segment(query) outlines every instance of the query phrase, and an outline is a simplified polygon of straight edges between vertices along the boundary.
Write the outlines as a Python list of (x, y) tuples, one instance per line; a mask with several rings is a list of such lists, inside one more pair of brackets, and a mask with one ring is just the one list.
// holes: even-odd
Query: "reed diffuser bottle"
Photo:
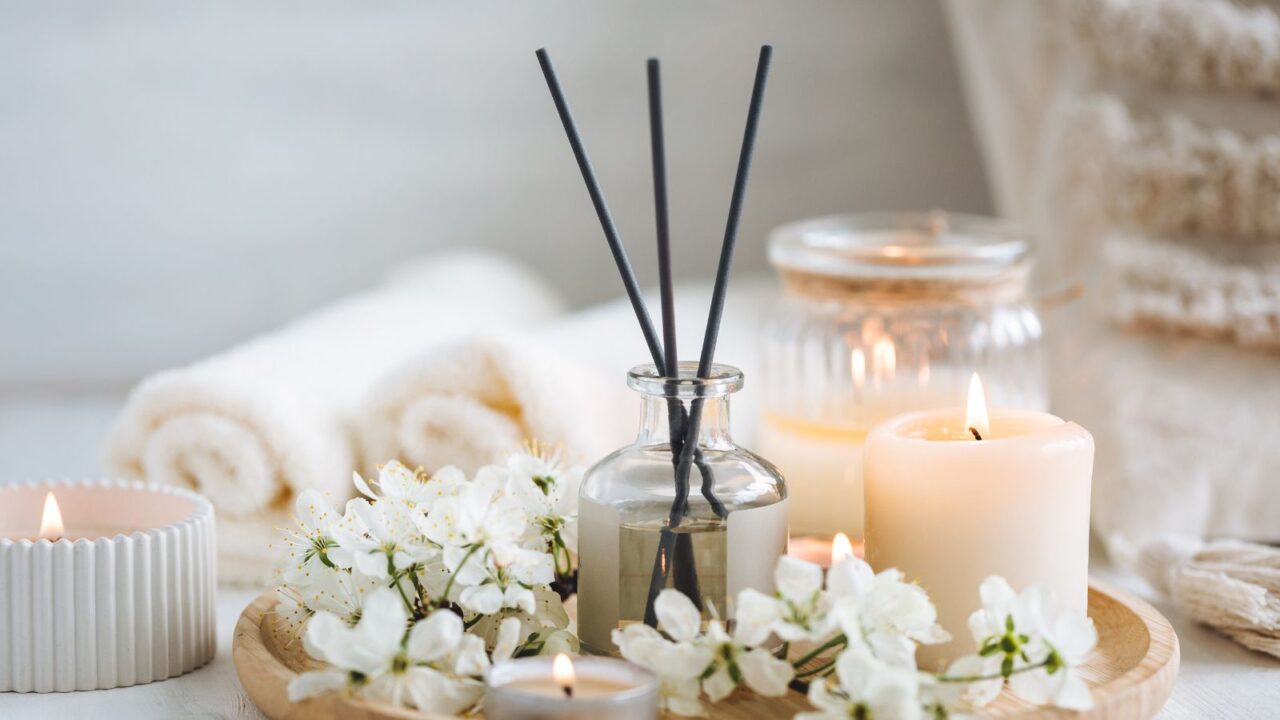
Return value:
[[(786, 552), (788, 515), (785, 482), (772, 464), (733, 443), (729, 430), (729, 395), (743, 387), (743, 375), (737, 368), (717, 364), (701, 379), (695, 363), (680, 363), (678, 378), (663, 377), (652, 364), (635, 367), (628, 375), (628, 385), (644, 397), (637, 441), (609, 455), (588, 471), (581, 488), (579, 515), (579, 634), (585, 647), (594, 652), (613, 652), (611, 630), (633, 622), (653, 622), (653, 600), (664, 587), (680, 590), (701, 607), (704, 617), (728, 615), (727, 600), (749, 586), (769, 593), (773, 585), (771, 573), (778, 557)], [(695, 449), (685, 452), (685, 433), (677, 432), (674, 445), (671, 430), (695, 418), (700, 419)], [(689, 467), (681, 468), (681, 455), (689, 455)]]
[(580, 491), (579, 528), (579, 635), (588, 650), (613, 652), (612, 630), (637, 621), (655, 627), (654, 601), (666, 587), (681, 591), (705, 613), (731, 614), (725, 599), (748, 587), (772, 592), (771, 570), (787, 543), (787, 506), (785, 485), (775, 467), (733, 444), (728, 431), (728, 395), (743, 386), (739, 370), (713, 362), (772, 49), (766, 44), (760, 51), (699, 363), (678, 363), (667, 208), (659, 65), (655, 58), (647, 62), (659, 271), (664, 335), (660, 340), (546, 49), (536, 54), (653, 362), (630, 371), (628, 384), (645, 397), (638, 441), (606, 457), (589, 472)]

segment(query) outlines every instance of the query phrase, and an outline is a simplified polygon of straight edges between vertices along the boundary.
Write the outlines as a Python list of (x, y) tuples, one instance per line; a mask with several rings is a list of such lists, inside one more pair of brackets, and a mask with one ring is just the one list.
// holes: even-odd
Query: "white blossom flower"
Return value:
[(957, 659), (948, 669), (941, 684), (963, 689), (965, 699), (979, 707), (997, 698), (1007, 678), (1010, 689), (1021, 698), (1036, 704), (1050, 704), (1067, 709), (1080, 710), (1093, 707), (1089, 687), (1078, 674), (1078, 668), (1098, 641), (1091, 619), (1079, 614), (1065, 614), (1048, 623), (1048, 604), (1043, 594), (1035, 586), (1017, 594), (1002, 577), (993, 576), (984, 580), (979, 590), (983, 606), (969, 618), (970, 630), (979, 647), (978, 654)]
[(310, 655), (331, 665), (333, 669), (304, 673), (289, 684), (289, 698), (295, 702), (330, 690), (343, 689), (366, 698), (398, 706), (409, 705), (428, 711), (452, 714), (471, 708), (483, 694), (483, 684), (477, 679), (489, 666), (482, 639), (464, 633), (461, 619), (452, 612), (441, 610), (414, 625), (406, 637), (407, 612), (400, 598), (391, 589), (383, 588), (371, 594), (363, 616), (353, 628), (331, 614), (318, 612), (309, 624), (303, 641)]
[(828, 574), (827, 584), (832, 604), (832, 620), (852, 643), (865, 642), (877, 658), (896, 667), (915, 670), (915, 645), (946, 642), (951, 637), (937, 622), (937, 613), (926, 592), (916, 584), (905, 582), (901, 573), (893, 568), (875, 575), (867, 563), (860, 558), (850, 557), (833, 566)]
[(817, 679), (810, 685), (808, 700), (818, 710), (795, 715), (796, 720), (849, 720), (853, 718), (869, 718), (899, 720), (913, 720), (924, 717), (920, 693), (921, 675), (915, 671), (890, 665), (876, 658), (866, 646), (854, 645), (840, 654), (836, 661), (836, 684), (827, 679)]
[(285, 552), (277, 561), (277, 571), (282, 584), (301, 586), (312, 582), (335, 566), (328, 556), (329, 551), (337, 545), (333, 532), (342, 520), (321, 492), (309, 489), (298, 494), (294, 504), (294, 527), (284, 529)]
[(702, 623), (701, 614), (688, 597), (673, 589), (667, 589), (658, 594), (654, 606), (659, 628), (665, 632), (679, 645), (689, 645), (702, 648), (711, 659), (701, 672), (702, 688), (712, 702), (717, 702), (730, 694), (741, 682), (759, 694), (770, 697), (784, 694), (795, 673), (794, 666), (762, 649), (748, 649), (727, 634), (718, 618), (709, 621), (705, 631), (701, 631)]
[(426, 563), (436, 552), (421, 541), (422, 537), (414, 521), (417, 514), (405, 504), (383, 500), (372, 503), (360, 497), (347, 502), (347, 521), (334, 532), (339, 547), (330, 550), (329, 556), (335, 564), (344, 567), (354, 567), (370, 577), (385, 579), (416, 564)]
[(1027, 636), (1040, 635), (1044, 629), (1044, 600), (1038, 587), (1027, 588), (1020, 594), (1016, 593), (1006, 580), (998, 576), (992, 576), (985, 579), (978, 589), (983, 606), (969, 617), (969, 629), (975, 641), (981, 647), (993, 639), (1003, 636), (1013, 626)]
[[(1009, 678), (1010, 689), (1021, 698), (1036, 704), (1051, 704), (1057, 707), (1073, 710), (1087, 710), (1093, 707), (1091, 692), (1078, 671), (1080, 665), (1098, 642), (1097, 632), (1091, 620), (1082, 614), (1067, 614), (1058, 618), (1040, 640), (1044, 647), (1045, 666), (1021, 673), (1012, 674)], [(1033, 657), (1038, 657), (1041, 653), (1033, 650)]]
[(348, 625), (354, 625), (360, 620), (364, 606), (371, 594), (380, 587), (385, 587), (384, 581), (370, 577), (358, 571), (339, 571), (331, 570), (322, 574), (314, 581), (304, 586), (291, 588), (308, 615), (322, 612), (336, 616)]
[(541, 537), (549, 544), (547, 548), (555, 554), (557, 540), (565, 550), (577, 552), (577, 496), (583, 474), (583, 467), (564, 467), (558, 448), (534, 443), (529, 446), (528, 452), (515, 454), (508, 459), (506, 468), (510, 490), (520, 500), (531, 517), (531, 532)]
[(510, 563), (518, 546), (518, 542), (527, 525), (528, 516), (518, 503), (505, 493), (504, 480), (482, 469), (474, 480), (460, 487), (456, 494), (442, 498), (434, 504), (427, 516), (415, 519), (421, 531), (428, 539), (444, 548), (465, 549), (463, 553), (454, 555), (454, 562), (449, 562), (450, 553), (446, 552), (446, 559), (451, 571), (456, 571), (467, 554), (465, 550), (485, 548), (501, 565)]
[(677, 643), (667, 639), (655, 629), (640, 623), (633, 623), (612, 632), (612, 640), (624, 658), (656, 673), (660, 679), (661, 700), (663, 707), (673, 713), (684, 716), (699, 716), (706, 713), (699, 698), (701, 693), (700, 676), (711, 664), (713, 657), (711, 648), (696, 645), (690, 642)]
[(370, 500), (375, 501), (389, 499), (404, 503), (410, 508), (426, 511), (439, 499), (454, 494), (467, 480), (461, 469), (451, 466), (444, 467), (429, 476), (422, 470), (412, 471), (398, 461), (392, 461), (380, 467), (378, 479), (374, 483), (377, 487), (377, 492), (357, 473), (353, 473), (353, 485)]

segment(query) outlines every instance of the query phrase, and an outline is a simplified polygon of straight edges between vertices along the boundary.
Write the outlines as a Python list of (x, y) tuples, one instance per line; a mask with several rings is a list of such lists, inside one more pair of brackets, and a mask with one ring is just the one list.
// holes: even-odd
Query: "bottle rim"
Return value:
[(653, 363), (646, 363), (635, 366), (627, 374), (627, 387), (646, 395), (680, 399), (712, 398), (726, 396), (741, 389), (744, 384), (744, 375), (740, 369), (726, 364), (712, 363), (708, 377), (697, 377), (698, 362), (680, 361), (676, 378), (662, 375)]
[(992, 217), (935, 211), (916, 213), (854, 213), (823, 216), (782, 225), (771, 232), (768, 250), (769, 261), (782, 271), (830, 277), (902, 279), (919, 278), (980, 279), (996, 275), (1023, 264), (1030, 256), (1029, 234), (1016, 224)]

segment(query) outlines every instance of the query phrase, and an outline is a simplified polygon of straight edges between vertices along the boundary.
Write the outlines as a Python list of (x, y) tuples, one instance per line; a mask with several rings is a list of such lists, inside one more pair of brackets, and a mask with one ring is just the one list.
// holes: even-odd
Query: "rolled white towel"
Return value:
[[(391, 459), (432, 471), (444, 465), (456, 465), (469, 472), (482, 465), (496, 461), (528, 439), (559, 445), (574, 462), (592, 463), (635, 438), (640, 398), (625, 386), (627, 370), (650, 359), (629, 303), (623, 299), (578, 312), (548, 325), (533, 335), (481, 335), (432, 349), (414, 357), (372, 389), (360, 422), (365, 470)], [(754, 376), (758, 315), (774, 292), (771, 282), (747, 279), (735, 285), (728, 300), (716, 360), (738, 366), (748, 374), (747, 389), (734, 402), (734, 423), (740, 442), (749, 442), (754, 426), (758, 377)], [(682, 356), (697, 358), (710, 299), (710, 283), (694, 283), (676, 288)], [(652, 296), (649, 307), (657, 309), (657, 298)]]
[(384, 286), (344, 300), (214, 357), (146, 379), (135, 389), (109, 433), (105, 451), (108, 471), (121, 476), (190, 487), (210, 497), (219, 514), (220, 576), (227, 581), (252, 583), (270, 580), (270, 560), (264, 550), (286, 519), (293, 494), (307, 487), (327, 491), (340, 498), (349, 494), (351, 471), (359, 466), (353, 421), (371, 386), (403, 361), (435, 345), (455, 339), (479, 324), (494, 327), (543, 323), (561, 311), (561, 300), (548, 286), (517, 265), (501, 257), (468, 253), (432, 258), (402, 269)]
[(391, 459), (432, 471), (451, 464), (469, 473), (518, 449), (526, 441), (537, 441), (559, 446), (575, 462), (592, 461), (607, 451), (609, 403), (599, 403), (604, 389), (600, 372), (546, 347), (535, 335), (487, 333), (430, 349), (389, 375), (372, 389), (360, 424), (365, 470)]

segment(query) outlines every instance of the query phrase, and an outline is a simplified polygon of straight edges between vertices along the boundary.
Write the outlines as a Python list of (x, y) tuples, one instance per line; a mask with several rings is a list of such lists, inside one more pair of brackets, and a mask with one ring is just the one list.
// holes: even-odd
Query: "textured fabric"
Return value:
[(1222, 632), (1246, 647), (1280, 658), (1280, 550), (1266, 546), (1224, 540), (1206, 545), (1183, 538), (1162, 538), (1144, 546), (1139, 558), (1139, 567), (1144, 576), (1154, 587), (1168, 595), (1190, 616)]
[(1280, 350), (1280, 259), (1257, 264), (1225, 262), (1206, 252), (1168, 242), (1130, 235), (1112, 235), (1104, 243), (1104, 271), (1107, 277), (1107, 306), (1113, 320), (1126, 325), (1229, 340), (1242, 345), (1265, 349)]
[(1170, 89), (1215, 92), (1274, 93), (1280, 90), (1280, 19), (1271, 8), (1243, 6), (1221, 0), (1085, 0), (1074, 5), (1074, 33), (1095, 62), (1109, 74)]
[(432, 346), (458, 337), (480, 324), (493, 327), (545, 323), (562, 309), (557, 295), (522, 268), (498, 257), (468, 254), (435, 258), (405, 269), (383, 287), (350, 298), (206, 360), (148, 378), (135, 389), (109, 433), (105, 449), (107, 470), (117, 476), (190, 487), (209, 497), (218, 512), (221, 579), (247, 583), (265, 582), (271, 577), (267, 546), (287, 519), (293, 494), (307, 487), (327, 491), (339, 501), (349, 495), (351, 471), (361, 466), (352, 424), (372, 385), (400, 362)]

